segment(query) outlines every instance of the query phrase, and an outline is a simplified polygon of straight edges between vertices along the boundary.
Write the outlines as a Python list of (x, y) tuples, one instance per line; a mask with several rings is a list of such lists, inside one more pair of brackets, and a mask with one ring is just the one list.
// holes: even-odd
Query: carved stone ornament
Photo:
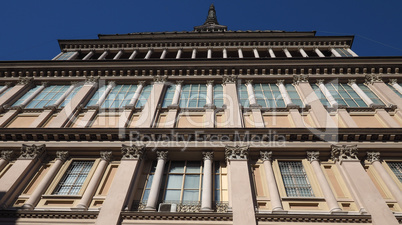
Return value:
[(147, 81), (139, 81), (138, 84), (139, 85), (145, 86), (146, 82)]
[(214, 84), (214, 80), (207, 80), (207, 87), (209, 85), (213, 85)]
[(237, 76), (233, 75), (229, 75), (227, 76), (223, 76), (223, 80), (222, 81), (223, 85), (230, 83), (236, 83), (237, 79)]
[(98, 82), (99, 78), (100, 77), (86, 77), (85, 84), (94, 84)]
[(263, 161), (272, 161), (272, 151), (260, 151), (260, 159)]
[(199, 202), (197, 203), (182, 203), (178, 204), (177, 208), (177, 212), (193, 213), (197, 213), (200, 212), (201, 208), (201, 204)]
[(397, 84), (397, 82), (398, 84), (397, 79), (389, 79), (389, 83), (390, 85)]
[(231, 146), (226, 146), (225, 149), (225, 156), (226, 160), (247, 160), (248, 158), (248, 154), (249, 146), (239, 146), (237, 145), (233, 147)]
[(308, 83), (309, 75), (305, 75), (303, 74), (301, 75), (294, 75), (293, 77), (293, 81), (295, 85), (296, 83), (296, 85), (300, 83)]
[(331, 158), (333, 161), (350, 160), (358, 160), (357, 153), (358, 155), (358, 150), (357, 145), (332, 145), (331, 148)]
[(203, 160), (213, 160), (214, 154), (213, 152), (205, 152), (201, 153), (203, 154)]
[(348, 82), (349, 87), (350, 86), (356, 83), (356, 79), (349, 79)]
[(314, 161), (318, 161), (319, 159), (319, 152), (317, 151), (313, 152), (315, 151), (308, 151), (307, 154), (307, 160), (310, 162)]
[(167, 77), (166, 75), (162, 76), (160, 75), (156, 75), (155, 77), (154, 75), (153, 82), (156, 83), (162, 83), (166, 82), (167, 78)]
[(168, 151), (159, 151), (155, 152), (157, 153), (157, 159), (160, 160), (164, 160), (166, 161), (168, 157)]
[(12, 150), (8, 151), (1, 151), (1, 153), (0, 158), (9, 162), (10, 161), (14, 158), (14, 151), (10, 151)]
[(380, 153), (378, 152), (367, 152), (367, 162), (368, 160), (371, 164), (372, 163), (376, 161), (380, 161), (381, 160), (380, 157)]
[(33, 82), (33, 78), (21, 77), (20, 77), (18, 81), (18, 84), (24, 85), (31, 84)]
[(121, 150), (123, 157), (122, 155), (122, 159), (135, 159), (139, 160), (142, 159), (143, 154), (145, 151), (145, 145), (139, 146), (134, 145), (130, 146), (126, 145), (123, 144)]
[(21, 152), (20, 155), (19, 159), (34, 159), (41, 156), (45, 151), (45, 144), (39, 145), (34, 145), (36, 144), (30, 145), (22, 144)]
[(68, 151), (57, 151), (56, 154), (56, 159), (63, 161), (64, 161), (68, 158), (69, 154)]
[(376, 74), (369, 74), (365, 76), (365, 83), (368, 84), (372, 84), (376, 82), (382, 82), (382, 77), (380, 75)]
[(110, 151), (101, 151), (100, 154), (101, 159), (108, 162), (111, 161), (112, 157), (112, 152)]
[(246, 85), (252, 85), (253, 84), (253, 80), (247, 80), (245, 81)]
[(277, 80), (277, 85), (279, 85), (284, 84), (284, 80), (282, 78), (281, 80)]
[(324, 79), (317, 79), (317, 85), (320, 85), (324, 83)]

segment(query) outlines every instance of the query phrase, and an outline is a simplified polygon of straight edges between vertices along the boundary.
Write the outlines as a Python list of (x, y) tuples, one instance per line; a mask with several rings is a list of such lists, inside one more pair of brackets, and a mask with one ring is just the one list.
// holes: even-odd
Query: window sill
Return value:
[(321, 197), (282, 197), (282, 200), (287, 201), (325, 201), (325, 198)]

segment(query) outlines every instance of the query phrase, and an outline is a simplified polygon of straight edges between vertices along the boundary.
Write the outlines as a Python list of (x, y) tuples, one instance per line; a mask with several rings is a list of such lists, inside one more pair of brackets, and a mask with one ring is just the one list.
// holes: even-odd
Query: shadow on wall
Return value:
[[(3, 206), (0, 206), (0, 224), (3, 225), (13, 225), (17, 224), (18, 214), (17, 210), (15, 209), (4, 209)], [(0, 201), (6, 193), (4, 192), (0, 192)]]

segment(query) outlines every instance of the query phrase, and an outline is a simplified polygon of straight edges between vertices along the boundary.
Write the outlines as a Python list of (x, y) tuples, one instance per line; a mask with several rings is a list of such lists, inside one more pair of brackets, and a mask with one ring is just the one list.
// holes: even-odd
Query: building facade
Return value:
[(402, 138), (402, 90), (402, 57), (360, 57), (351, 50), (353, 36), (316, 36), (315, 32), (258, 31), (231, 31), (218, 23), (215, 10), (212, 4), (205, 23), (188, 32), (133, 33), (118, 35), (99, 35), (97, 40), (59, 40), (61, 53), (49, 61), (0, 61), (0, 153), (0, 224), (233, 224), (358, 224), (393, 225), (402, 223), (402, 154), (400, 142)]

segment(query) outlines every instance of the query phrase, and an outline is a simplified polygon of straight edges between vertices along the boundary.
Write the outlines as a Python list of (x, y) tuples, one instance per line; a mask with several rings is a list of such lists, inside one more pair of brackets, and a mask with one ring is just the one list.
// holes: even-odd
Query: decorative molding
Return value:
[(365, 75), (365, 83), (368, 84), (372, 84), (378, 82), (383, 82), (382, 77), (380, 75), (376, 74), (367, 74), (369, 75)]
[(164, 160), (166, 161), (168, 157), (168, 151), (158, 151), (156, 152), (157, 156), (157, 159), (160, 160)]
[(397, 79), (389, 79), (389, 83), (390, 85), (397, 84), (398, 84)]
[(207, 85), (213, 85), (214, 84), (214, 80), (207, 80), (206, 84), (207, 82)]
[(214, 156), (214, 152), (205, 152), (201, 153), (203, 154), (203, 160), (213, 160)]
[(246, 80), (245, 83), (246, 85), (250, 85), (251, 84), (252, 85), (253, 84), (253, 80)]
[(248, 154), (249, 146), (241, 146), (237, 145), (233, 147), (231, 146), (226, 145), (225, 150), (225, 156), (226, 160), (247, 160), (248, 158)]
[(108, 162), (111, 161), (112, 157), (112, 152), (110, 151), (101, 151), (100, 154), (101, 159)]
[(277, 85), (281, 85), (282, 84), (283, 85), (284, 84), (284, 80), (282, 79), (278, 80), (277, 81)]
[(367, 152), (367, 162), (368, 160), (371, 164), (372, 163), (376, 161), (381, 161), (380, 154), (380, 152)]
[(19, 159), (27, 159), (31, 160), (41, 156), (45, 151), (46, 146), (45, 144), (39, 145), (34, 145), (36, 144), (30, 145), (22, 144), (22, 146)]
[(13, 86), (14, 83), (12, 82), (5, 82), (5, 86), (9, 87)]
[(12, 161), (15, 155), (14, 156), (14, 151), (10, 150), (9, 151), (5, 150), (6, 151), (1, 151), (0, 159), (1, 159), (5, 160), (9, 162)]
[(176, 83), (176, 85), (183, 85), (184, 80), (177, 80)]
[(324, 79), (317, 79), (316, 85), (317, 83), (317, 85), (324, 84)]
[(140, 85), (145, 86), (146, 82), (147, 81), (138, 81), (138, 85)]
[(32, 84), (34, 79), (33, 78), (25, 77), (20, 77), (17, 83), (17, 84), (24, 85)]
[(358, 160), (357, 153), (358, 155), (358, 150), (357, 145), (332, 145), (331, 148), (331, 158), (333, 161), (352, 160)]
[(319, 152), (317, 151), (307, 151), (307, 160), (310, 162), (315, 161), (319, 161)]
[(167, 75), (161, 76), (162, 75), (157, 75), (153, 77), (153, 82), (156, 83), (162, 83), (166, 82), (166, 81), (168, 77)]
[(63, 162), (67, 160), (66, 159), (70, 156), (69, 155), (68, 151), (57, 151), (56, 154), (56, 159), (63, 161)]
[(140, 146), (132, 145), (133, 146), (125, 145), (123, 143), (121, 150), (123, 157), (122, 155), (122, 159), (134, 159), (141, 160), (144, 152), (145, 152), (145, 145)]
[(202, 203), (198, 202), (193, 204), (189, 203), (182, 203), (178, 204), (177, 208), (177, 212), (193, 213), (197, 213), (200, 212), (201, 208), (201, 204)]
[(296, 86), (297, 85), (300, 83), (308, 83), (309, 77), (309, 75), (301, 74), (299, 75), (294, 75), (293, 78), (293, 82)]
[(256, 220), (259, 222), (268, 222), (281, 223), (285, 221), (289, 223), (296, 223), (294, 224), (303, 223), (318, 223), (322, 224), (324, 223), (328, 224), (349, 223), (353, 224), (357, 223), (362, 224), (371, 224), (372, 220), (370, 215), (328, 215), (309, 213), (311, 214), (277, 214), (279, 215), (271, 214), (256, 214)]
[(356, 84), (356, 79), (348, 79), (348, 83), (346, 83), (350, 86), (354, 84)]
[(222, 84), (225, 85), (231, 83), (236, 83), (237, 79), (237, 76), (235, 75), (225, 75), (227, 76), (223, 76), (222, 80)]
[(263, 161), (272, 161), (272, 151), (260, 151), (260, 159)]
[(88, 219), (96, 219), (99, 213), (98, 211), (73, 211), (75, 212), (69, 211), (24, 211), (6, 210), (2, 210), (4, 211), (0, 211), (0, 218), (26, 218), (33, 219), (31, 218), (40, 219), (81, 219), (79, 220)]
[(86, 78), (85, 83), (85, 84), (89, 84), (90, 85), (95, 84), (99, 81), (99, 77), (84, 77)]

